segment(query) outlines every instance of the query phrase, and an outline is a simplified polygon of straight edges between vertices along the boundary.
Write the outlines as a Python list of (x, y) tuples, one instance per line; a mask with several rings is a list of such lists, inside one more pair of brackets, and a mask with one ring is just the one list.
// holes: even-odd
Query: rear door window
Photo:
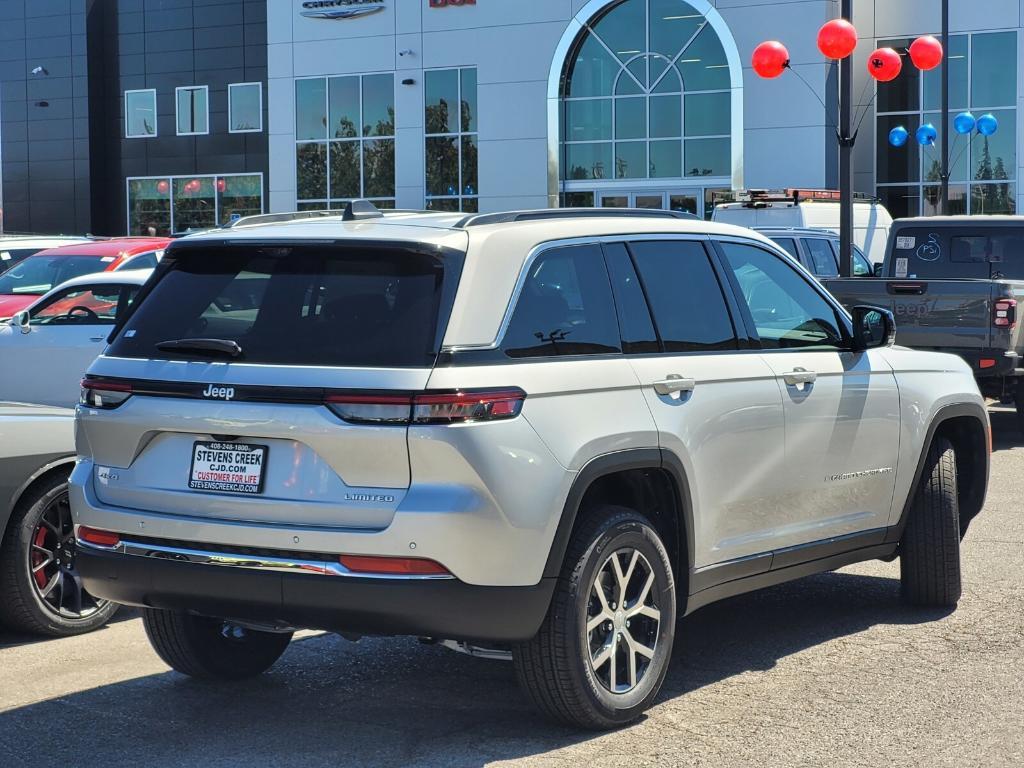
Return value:
[(621, 351), (619, 331), (609, 279), (601, 247), (595, 244), (554, 248), (543, 253), (530, 265), (502, 344), (502, 349), (507, 356), (515, 358), (587, 355), (617, 353)]
[(348, 246), (193, 248), (176, 252), (174, 263), (119, 333), (110, 350), (113, 356), (174, 359), (204, 359), (210, 355), (193, 349), (157, 349), (161, 342), (212, 338), (237, 343), (242, 351), (236, 362), (289, 365), (373, 367), (425, 367), (433, 365), (461, 266), (461, 256), (424, 254), (399, 247), (354, 245)]
[(666, 352), (694, 352), (738, 349), (738, 342), (722, 289), (703, 244), (696, 241), (672, 241), (659, 240), (634, 242), (629, 245), (651, 306), (658, 332)]
[(800, 262), (800, 255), (794, 238), (781, 238), (773, 237), (771, 239), (793, 257), (798, 262)]
[(837, 259), (829, 241), (823, 238), (803, 238), (804, 245), (809, 255), (813, 274), (819, 277), (838, 277), (839, 273)]

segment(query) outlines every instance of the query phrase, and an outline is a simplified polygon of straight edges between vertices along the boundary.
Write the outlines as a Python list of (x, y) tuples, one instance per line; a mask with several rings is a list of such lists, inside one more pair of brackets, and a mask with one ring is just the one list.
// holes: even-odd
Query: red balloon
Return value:
[(787, 48), (779, 41), (766, 41), (756, 47), (752, 56), (752, 65), (757, 74), (763, 78), (770, 79), (780, 76), (788, 65), (790, 57)]
[(937, 67), (942, 62), (944, 53), (941, 42), (931, 35), (918, 38), (911, 45), (909, 51), (911, 59), (916, 67), (922, 70), (931, 70)]
[(902, 61), (900, 56), (893, 48), (881, 48), (875, 50), (868, 59), (867, 65), (870, 75), (879, 82), (890, 82), (900, 75), (902, 67)]
[(226, 181), (222, 178), (218, 178), (216, 184), (218, 191), (223, 193), (226, 189)]
[(167, 194), (169, 191), (169, 184), (166, 180), (162, 180), (157, 183), (156, 188), (159, 194)]
[(848, 21), (844, 19), (835, 19), (822, 26), (818, 34), (818, 48), (825, 57), (832, 59), (844, 59), (853, 53), (856, 48), (858, 39), (855, 27)]

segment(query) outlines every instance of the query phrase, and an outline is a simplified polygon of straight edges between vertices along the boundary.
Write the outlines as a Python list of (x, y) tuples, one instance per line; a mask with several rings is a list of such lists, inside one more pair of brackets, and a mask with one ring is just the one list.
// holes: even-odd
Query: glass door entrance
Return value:
[(625, 192), (599, 192), (599, 207), (620, 208), (653, 209), (663, 209), (688, 212), (697, 215), (701, 215), (698, 208), (701, 197), (701, 190), (684, 190), (680, 191), (647, 191)]

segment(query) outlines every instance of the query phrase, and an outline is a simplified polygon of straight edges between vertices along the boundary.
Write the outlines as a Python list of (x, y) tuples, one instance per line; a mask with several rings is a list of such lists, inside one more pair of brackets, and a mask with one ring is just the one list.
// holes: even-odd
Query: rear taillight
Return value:
[(1016, 300), (1010, 299), (999, 299), (994, 303), (993, 318), (993, 325), (1013, 329), (1016, 325), (1016, 308), (1017, 304)]
[(387, 425), (428, 424), (452, 424), (501, 420), (515, 418), (521, 411), (526, 393), (516, 387), (490, 390), (473, 390), (446, 392), (427, 392), (415, 394), (332, 394), (325, 397), (325, 404), (343, 420), (353, 423)]
[(96, 546), (112, 548), (117, 546), (120, 542), (120, 535), (116, 533), (90, 528), (86, 526), (79, 526), (77, 536), (79, 541)]
[(130, 384), (123, 382), (108, 381), (87, 377), (81, 381), (80, 403), (91, 408), (108, 409), (116, 408), (125, 402), (132, 395), (132, 388)]
[(432, 560), (419, 558), (376, 556), (342, 555), (338, 558), (341, 565), (353, 573), (392, 576), (447, 576), (451, 575), (447, 568)]

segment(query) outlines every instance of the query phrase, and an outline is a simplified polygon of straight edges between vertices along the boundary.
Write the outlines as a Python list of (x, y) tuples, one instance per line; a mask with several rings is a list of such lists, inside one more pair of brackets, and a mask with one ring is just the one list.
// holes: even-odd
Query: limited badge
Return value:
[(908, 273), (908, 258), (896, 258), (895, 275), (898, 278), (906, 278)]
[(901, 250), (909, 250), (914, 248), (916, 244), (916, 238), (911, 236), (901, 236), (896, 238), (896, 249)]

